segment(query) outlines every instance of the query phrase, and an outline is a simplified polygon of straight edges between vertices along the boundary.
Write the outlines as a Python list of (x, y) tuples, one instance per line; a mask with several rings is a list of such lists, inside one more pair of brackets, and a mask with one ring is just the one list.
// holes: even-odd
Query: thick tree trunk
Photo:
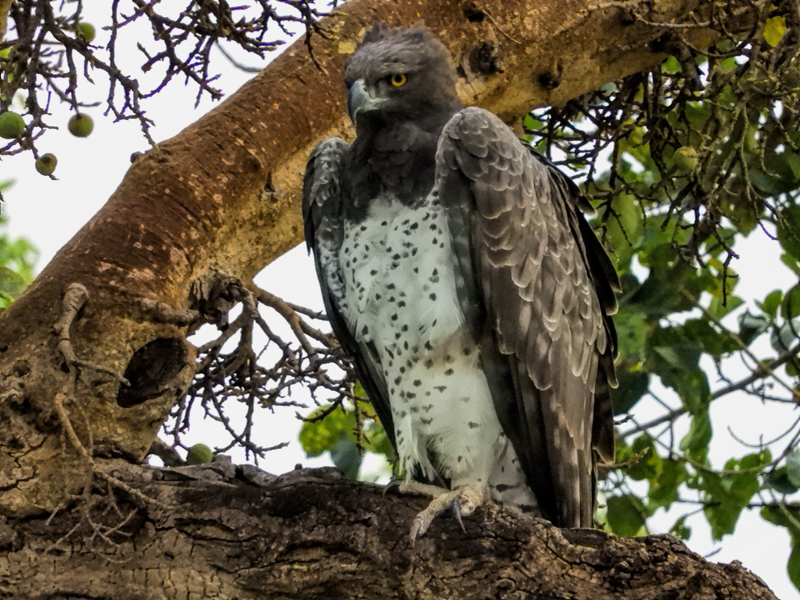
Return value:
[[(194, 350), (186, 341), (190, 319), (183, 313), (205, 299), (220, 277), (246, 281), (301, 239), (300, 181), (308, 151), (320, 140), (335, 134), (350, 136), (341, 71), (366, 27), (383, 20), (393, 25), (425, 22), (451, 50), (462, 77), (459, 90), (466, 103), (479, 104), (513, 122), (535, 105), (561, 103), (610, 81), (658, 64), (672, 40), (666, 28), (648, 23), (669, 21), (704, 3), (682, 0), (643, 1), (596, 3), (590, 0), (506, 1), (489, 5), (451, 0), (353, 0), (342, 15), (325, 20), (326, 37), (313, 37), (315, 65), (302, 41), (289, 48), (264, 71), (207, 116), (136, 160), (107, 205), (64, 247), (21, 298), (0, 316), (0, 514), (6, 519), (0, 530), (0, 585), (14, 597), (170, 598), (207, 597), (214, 586), (228, 591), (218, 597), (329, 597), (329, 586), (341, 596), (386, 597), (509, 597), (566, 597), (555, 581), (563, 578), (574, 597), (611, 598), (618, 590), (630, 590), (630, 598), (661, 598), (655, 590), (677, 585), (703, 599), (715, 588), (723, 597), (756, 582), (739, 568), (706, 566), (676, 543), (662, 538), (639, 541), (603, 540), (595, 549), (571, 546), (553, 529), (541, 524), (520, 524), (504, 516), (494, 521), (470, 521), (465, 535), (445, 521), (413, 549), (405, 539), (410, 517), (420, 502), (382, 497), (373, 490), (334, 480), (287, 476), (262, 489), (247, 483), (199, 483), (167, 476), (142, 488), (165, 499), (171, 509), (159, 512), (130, 486), (123, 494), (147, 507), (117, 531), (86, 529), (103, 521), (89, 507), (107, 508), (102, 497), (92, 496), (90, 482), (104, 481), (118, 492), (126, 487), (110, 473), (121, 457), (134, 463), (144, 457), (174, 400), (183, 394), (194, 373)], [(709, 43), (714, 35), (700, 28), (684, 31), (697, 46)], [(84, 524), (45, 554), (44, 549), (81, 517)], [(47, 521), (47, 515), (68, 506), (78, 507)], [(150, 580), (167, 582), (156, 591), (147, 591)], [(126, 592), (111, 584), (117, 576), (126, 582)], [(646, 21), (635, 19), (627, 10), (647, 13)], [(763, 590), (746, 597), (771, 597)]]
[(464, 520), (465, 532), (450, 515), (441, 516), (413, 546), (408, 536), (411, 520), (427, 504), (425, 498), (384, 494), (380, 487), (347, 481), (333, 469), (298, 470), (276, 478), (249, 466), (235, 468), (229, 463), (165, 470), (134, 466), (119, 461), (114, 473), (166, 506), (137, 510), (118, 497), (113, 511), (106, 499), (82, 516), (81, 511), (63, 512), (48, 522), (44, 517), (0, 521), (0, 546), (8, 552), (0, 556), (0, 595), (21, 600), (84, 598), (95, 600), (252, 599), (344, 600), (359, 599), (551, 599), (600, 600), (715, 599), (775, 600), (763, 582), (738, 564), (709, 564), (670, 535), (622, 539), (593, 530), (559, 530), (545, 521), (513, 516), (499, 509), (483, 510)]

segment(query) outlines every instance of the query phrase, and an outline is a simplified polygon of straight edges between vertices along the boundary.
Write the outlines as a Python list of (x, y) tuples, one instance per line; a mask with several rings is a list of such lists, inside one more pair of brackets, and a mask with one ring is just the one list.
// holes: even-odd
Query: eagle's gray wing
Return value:
[(447, 123), (438, 144), (435, 186), (446, 209), (461, 279), (461, 305), (466, 318), (478, 330), (485, 369), (501, 424), (514, 445), (543, 515), (561, 526), (590, 526), (593, 512), (595, 451), (606, 460), (613, 459), (613, 434), (608, 387), (615, 384), (613, 366), (615, 335), (608, 314), (613, 311), (616, 275), (604, 251), (576, 207), (581, 195), (553, 168), (536, 158), (497, 117), (481, 109), (469, 108), (458, 113)]
[(345, 283), (339, 262), (339, 253), (344, 237), (344, 222), (341, 193), (341, 180), (349, 145), (339, 137), (323, 140), (311, 153), (305, 172), (303, 191), (303, 210), (305, 238), (308, 247), (313, 253), (324, 304), (332, 329), (347, 353), (353, 358), (359, 378), (393, 446), (395, 446), (394, 431), (386, 384), (376, 348), (370, 343), (357, 342), (347, 325), (347, 306), (343, 305)]

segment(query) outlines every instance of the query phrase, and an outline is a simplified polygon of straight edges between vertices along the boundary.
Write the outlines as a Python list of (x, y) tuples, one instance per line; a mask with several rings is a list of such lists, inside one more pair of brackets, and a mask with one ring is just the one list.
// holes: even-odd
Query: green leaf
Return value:
[(778, 309), (782, 303), (783, 295), (783, 290), (774, 290), (767, 295), (761, 303), (757, 303), (766, 314), (773, 318), (777, 316)]
[(726, 85), (719, 93), (717, 97), (717, 102), (731, 107), (735, 105), (738, 101), (738, 97), (731, 85)]
[(615, 316), (614, 321), (617, 332), (619, 348), (619, 356), (623, 359), (627, 360), (635, 364), (640, 362), (644, 359), (646, 342), (648, 334), (653, 327), (648, 321), (647, 314), (625, 311)]
[[(357, 479), (362, 459), (362, 452), (359, 448), (356, 436), (356, 416), (354, 411), (338, 408), (319, 421), (304, 422), (301, 428), (299, 439), (308, 457), (318, 456), (329, 451), (333, 463), (347, 477)], [(365, 451), (385, 455), (390, 461), (393, 457), (394, 451), (384, 429), (378, 420), (371, 405), (359, 401), (359, 408), (362, 417), (363, 431), (362, 444)], [(309, 418), (315, 417), (330, 409), (330, 404), (317, 409), (310, 414)], [(354, 391), (357, 397), (364, 395), (358, 383)]]
[(701, 411), (694, 415), (692, 419), (689, 431), (682, 439), (680, 443), (680, 448), (689, 455), (690, 458), (699, 462), (705, 462), (708, 451), (708, 446), (712, 436), (712, 426), (707, 411)]
[(730, 486), (729, 491), (731, 498), (743, 508), (748, 504), (760, 488), (758, 477), (759, 470), (756, 466), (752, 467), (748, 467), (741, 461), (738, 466), (742, 469), (752, 468), (752, 471), (743, 470), (742, 472), (727, 476), (730, 480)]
[(710, 526), (713, 539), (719, 540), (726, 535), (732, 533), (740, 515), (742, 509), (737, 503), (726, 502), (718, 505), (708, 507), (703, 510)]
[(618, 371), (617, 376), (619, 384), (618, 388), (612, 392), (612, 398), (614, 414), (619, 415), (626, 414), (641, 398), (646, 393), (649, 388), (649, 373), (642, 371), (631, 371), (622, 369), (618, 366)]
[(796, 317), (800, 316), (800, 283), (791, 288), (784, 298), (781, 307), (781, 315), (785, 320), (790, 320)]
[(786, 456), (786, 475), (791, 484), (796, 487), (800, 487), (800, 450), (794, 449)]
[(785, 18), (781, 16), (776, 16), (767, 19), (764, 25), (763, 35), (766, 42), (773, 47), (777, 46), (785, 34), (786, 30), (786, 25)]
[(738, 345), (731, 337), (720, 332), (707, 320), (703, 319), (690, 319), (685, 322), (683, 326), (683, 333), (690, 340), (699, 344), (704, 352), (715, 358), (719, 358), (734, 351), (739, 349)]
[(335, 466), (342, 472), (346, 478), (357, 480), (362, 460), (362, 454), (357, 445), (354, 439), (345, 432), (342, 432), (337, 441), (330, 450), (331, 459)]
[[(619, 264), (623, 269), (628, 268), (631, 259), (638, 247), (644, 230), (644, 224), (641, 206), (634, 196), (627, 194), (620, 194), (613, 199), (610, 207), (612, 212), (609, 217), (604, 223), (608, 246), (612, 248)], [(644, 156), (641, 160), (646, 160)]]
[(693, 369), (697, 366), (700, 354), (697, 346), (686, 344), (675, 345), (667, 347), (661, 346), (652, 348), (663, 360), (676, 370)]
[(685, 515), (677, 520), (670, 529), (670, 533), (684, 540), (688, 540), (691, 536), (692, 529), (685, 524), (687, 516)]
[(784, 152), (783, 155), (787, 164), (793, 175), (796, 180), (800, 179), (800, 156), (792, 152)]
[(658, 374), (663, 384), (675, 390), (679, 395), (684, 405), (692, 414), (705, 413), (710, 397), (707, 376), (699, 366), (699, 359), (703, 351), (702, 345), (691, 338), (697, 333), (684, 326), (675, 326), (655, 329), (648, 339), (648, 349), (645, 367), (649, 372)]
[[(800, 336), (800, 317), (795, 317), (794, 319), (788, 320), (781, 325), (778, 329), (773, 329), (770, 333), (770, 343), (772, 347), (776, 352), (781, 353), (791, 350), (797, 343)], [(790, 363), (787, 367), (787, 374), (789, 372)]]
[(644, 526), (646, 513), (639, 499), (632, 495), (624, 495), (620, 496), (613, 496), (607, 499), (607, 522), (613, 532), (620, 536), (633, 536), (641, 534)]
[(26, 284), (32, 280), (33, 276), (33, 263), (35, 262), (37, 253), (33, 246), (26, 240), (22, 238), (10, 241), (7, 237), (0, 235), (0, 267), (4, 267), (10, 269), (18, 275), (22, 277)]
[(531, 131), (535, 131), (543, 129), (544, 125), (541, 121), (528, 114), (524, 117), (523, 122), (523, 127), (527, 130)]
[(645, 434), (638, 437), (631, 446), (631, 450), (632, 456), (642, 455), (637, 461), (625, 470), (628, 476), (635, 480), (649, 480), (654, 478), (661, 472), (661, 463), (662, 459), (657, 453), (654, 440), (648, 435)]
[(731, 39), (727, 38), (723, 38), (715, 43), (714, 47), (721, 53), (725, 53), (730, 52), (734, 48), (735, 44)]
[(787, 572), (791, 581), (796, 588), (800, 591), (800, 544), (795, 544), (792, 549), (787, 565)]
[(662, 73), (670, 75), (679, 73), (682, 68), (680, 61), (674, 56), (670, 56), (662, 63), (661, 68)]
[[(651, 270), (648, 277), (645, 281), (628, 300), (631, 309), (651, 315), (663, 316), (670, 313), (691, 308), (690, 302), (681, 295), (680, 290), (686, 280), (690, 267), (682, 260), (675, 261), (675, 252), (671, 244), (664, 244), (646, 253), (648, 265)], [(645, 257), (639, 254), (640, 262)]]
[(380, 422), (376, 421), (373, 425), (367, 428), (366, 435), (368, 441), (365, 445), (365, 449), (370, 452), (384, 455), (390, 462), (394, 457), (395, 451), (384, 428)]
[(26, 286), (26, 281), (20, 274), (4, 266), (0, 266), (0, 293), (9, 296), (12, 300), (19, 296)]
[[(321, 421), (311, 422), (304, 422), (301, 428), (299, 439), (308, 457), (318, 456), (333, 449), (339, 441), (340, 435), (344, 432), (351, 432), (355, 426), (355, 418), (352, 411), (345, 411), (339, 407)], [(321, 407), (310, 414), (308, 418), (313, 418), (328, 409), (330, 405)]]
[(733, 531), (740, 515), (742, 507), (739, 503), (734, 501), (729, 497), (728, 490), (730, 482), (725, 480), (718, 474), (711, 472), (700, 472), (701, 486), (710, 496), (710, 501), (716, 503), (703, 509), (711, 530), (713, 539), (718, 540)]
[(661, 463), (661, 471), (656, 479), (651, 481), (648, 495), (650, 508), (667, 507), (678, 499), (678, 491), (679, 487), (686, 479), (687, 474), (685, 463), (681, 461), (670, 459), (663, 459)]
[(689, 371), (681, 371), (661, 375), (662, 382), (677, 391), (685, 408), (693, 415), (702, 415), (707, 412), (710, 399), (710, 395), (707, 374), (699, 368)]
[(709, 305), (708, 310), (715, 318), (720, 319), (728, 314), (743, 304), (744, 302), (741, 297), (729, 295), (726, 298), (721, 295), (719, 296), (714, 296)]
[(747, 346), (768, 329), (770, 323), (769, 319), (762, 315), (754, 315), (747, 310), (739, 316), (739, 331), (738, 335)]
[(780, 258), (782, 262), (792, 270), (795, 274), (800, 275), (800, 261), (793, 256), (787, 253), (782, 253)]
[(800, 543), (800, 531), (797, 527), (797, 523), (800, 523), (800, 510), (798, 509), (780, 505), (762, 506), (761, 513), (762, 518), (771, 523), (778, 526), (785, 527), (789, 532), (792, 537), (792, 542), (794, 546)]
[(702, 129), (705, 124), (712, 115), (712, 110), (711, 105), (701, 102), (690, 102), (686, 105), (684, 113), (691, 126), (698, 130)]
[(787, 363), (785, 367), (787, 374), (791, 377), (800, 378), (800, 370), (796, 361), (792, 361), (794, 362)]
[(791, 481), (788, 475), (788, 470), (786, 466), (782, 466), (767, 474), (765, 478), (765, 487), (772, 489), (781, 494), (791, 494), (796, 492), (800, 488)]
[(704, 509), (705, 514), (710, 525), (714, 539), (720, 539), (734, 530), (741, 512), (751, 501), (753, 497), (760, 489), (758, 475), (765, 466), (769, 464), (772, 458), (768, 450), (748, 455), (738, 460), (734, 459), (727, 461), (724, 474), (701, 470), (699, 488), (707, 493), (707, 499), (711, 504)]
[(777, 231), (778, 239), (782, 247), (791, 255), (796, 258), (800, 258), (800, 206), (795, 205), (791, 205), (781, 211), (779, 215)]

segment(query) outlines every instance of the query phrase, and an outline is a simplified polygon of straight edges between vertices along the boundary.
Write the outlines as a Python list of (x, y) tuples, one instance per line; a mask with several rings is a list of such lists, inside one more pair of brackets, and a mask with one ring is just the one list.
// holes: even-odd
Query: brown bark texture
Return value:
[(560, 530), (543, 520), (515, 516), (495, 507), (464, 518), (465, 532), (449, 514), (438, 518), (425, 535), (412, 544), (407, 533), (414, 515), (426, 505), (426, 498), (385, 493), (381, 487), (346, 480), (334, 469), (297, 470), (276, 478), (251, 466), (235, 467), (229, 463), (167, 469), (135, 466), (118, 460), (113, 474), (165, 505), (132, 510), (119, 493), (113, 510), (104, 501), (88, 512), (67, 511), (53, 517), (6, 518), (0, 521), (0, 596), (22, 600), (87, 599), (98, 600), (289, 599), (308, 600), (393, 599), (404, 600), (445, 599), (702, 600), (723, 599), (772, 600), (776, 598), (761, 580), (738, 564), (710, 564), (669, 535), (622, 539), (594, 530)]

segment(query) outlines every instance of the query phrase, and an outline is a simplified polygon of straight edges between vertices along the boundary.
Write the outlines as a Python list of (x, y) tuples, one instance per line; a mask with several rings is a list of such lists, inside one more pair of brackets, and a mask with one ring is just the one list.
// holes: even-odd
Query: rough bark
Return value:
[[(425, 498), (384, 494), (381, 487), (347, 481), (334, 469), (298, 470), (276, 478), (249, 466), (236, 468), (227, 463), (167, 470), (137, 467), (119, 461), (114, 473), (169, 507), (139, 510), (120, 528), (90, 537), (104, 525), (112, 526), (123, 519), (101, 503), (91, 512), (92, 524), (75, 511), (63, 513), (48, 521), (44, 517), (0, 520), (0, 595), (23, 600), (74, 598), (98, 600), (249, 599), (263, 598), (312, 600), (363, 599), (556, 599), (592, 600), (723, 599), (775, 600), (765, 584), (739, 564), (721, 565), (708, 563), (670, 535), (622, 539), (595, 530), (560, 530), (543, 520), (517, 517), (499, 509), (483, 510), (464, 520), (465, 532), (451, 516), (441, 516), (414, 546), (407, 535), (412, 518), (426, 503)], [(115, 505), (125, 517), (130, 509), (121, 497)]]

